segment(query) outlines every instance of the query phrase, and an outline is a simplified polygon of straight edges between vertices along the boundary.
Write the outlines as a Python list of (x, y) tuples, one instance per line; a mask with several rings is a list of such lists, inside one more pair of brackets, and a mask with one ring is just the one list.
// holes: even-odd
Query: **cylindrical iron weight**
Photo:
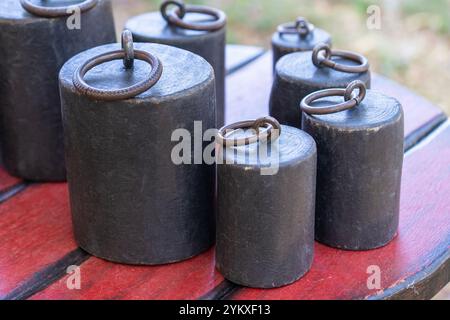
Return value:
[[(404, 118), (402, 108), (398, 101), (375, 91), (368, 90), (366, 95), (352, 96), (350, 90), (345, 100), (338, 96), (345, 95), (345, 89), (332, 89), (316, 93), (315, 97), (306, 97), (301, 104), (306, 111), (303, 116), (303, 129), (311, 135), (317, 143), (318, 154), (316, 217), (315, 232), (317, 240), (329, 246), (350, 250), (365, 250), (377, 248), (385, 245), (393, 239), (397, 231), (399, 219), (399, 204), (403, 157)], [(332, 110), (338, 103), (342, 111)], [(316, 102), (312, 102), (317, 98), (322, 98)], [(306, 108), (309, 103), (311, 108)], [(307, 114), (312, 112), (317, 114)]]
[[(208, 142), (203, 142), (203, 131), (214, 127), (215, 104), (214, 93), (214, 72), (210, 65), (202, 58), (190, 52), (165, 45), (135, 43), (133, 55), (126, 44), (123, 52), (117, 44), (101, 46), (81, 53), (65, 64), (60, 75), (69, 187), (75, 237), (81, 248), (96, 256), (120, 263), (153, 265), (175, 262), (192, 257), (210, 248), (214, 243), (214, 184), (215, 166), (204, 164), (194, 164), (195, 153), (191, 151), (191, 143), (200, 139), (200, 146), (205, 146)], [(92, 66), (89, 61), (98, 55), (104, 55), (104, 59), (124, 59), (101, 63), (89, 71)], [(183, 141), (188, 143), (183, 152), (174, 152), (174, 148)], [(153, 70), (160, 60), (163, 71)], [(135, 66), (127, 69), (123, 64)], [(128, 59), (134, 56), (134, 64)], [(134, 97), (128, 96), (144, 91)], [(187, 140), (179, 141), (180, 136)]]
[(272, 39), (273, 67), (275, 71), (276, 64), (280, 58), (290, 53), (304, 51), (309, 51), (313, 50), (315, 46), (321, 43), (325, 43), (331, 46), (332, 43), (331, 36), (325, 31), (316, 27), (310, 23), (303, 17), (299, 17), (294, 23), (286, 23), (279, 26), (277, 31), (273, 34)]
[(295, 128), (281, 125), (281, 134), (277, 143), (271, 142), (268, 153), (260, 151), (267, 143), (261, 141), (245, 146), (219, 148), (218, 159), (223, 159), (223, 164), (218, 164), (218, 203), (216, 261), (217, 267), (226, 279), (241, 285), (260, 288), (273, 288), (289, 284), (297, 280), (308, 271), (312, 263), (314, 239), (314, 211), (316, 172), (316, 144), (309, 135)]
[(2, 139), (3, 164), (9, 173), (28, 180), (41, 181), (62, 181), (66, 179), (64, 156), (63, 131), (61, 121), (61, 109), (58, 82), (58, 73), (63, 64), (72, 56), (91, 47), (115, 41), (115, 32), (111, 4), (109, 0), (65, 1), (65, 5), (79, 6), (81, 15), (78, 17), (63, 7), (55, 7), (56, 1), (35, 1), (23, 0), (24, 8), (19, 0), (1, 0), (0, 8), (0, 94), (2, 98), (0, 106), (1, 117), (0, 132)]
[[(269, 108), (271, 116), (275, 117), (283, 124), (300, 128), (301, 124), (302, 114), (299, 108), (299, 103), (304, 97), (313, 92), (324, 89), (333, 88), (344, 88), (350, 83), (355, 80), (362, 80), (368, 88), (371, 80), (367, 59), (362, 56), (352, 52), (342, 51), (331, 51), (327, 45), (320, 45), (315, 48), (316, 51), (298, 52), (289, 54), (280, 59), (276, 66), (275, 77), (271, 93)], [(336, 63), (344, 68), (338, 71), (336, 68), (320, 62), (316, 65), (313, 61), (313, 57), (317, 54), (320, 58), (323, 51), (329, 52), (330, 56), (326, 59), (331, 63)], [(349, 71), (344, 69), (350, 65)]]

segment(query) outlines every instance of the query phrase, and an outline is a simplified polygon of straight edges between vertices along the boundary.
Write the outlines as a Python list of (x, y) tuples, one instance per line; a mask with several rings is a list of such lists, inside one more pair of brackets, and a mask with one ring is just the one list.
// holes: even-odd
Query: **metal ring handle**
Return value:
[[(221, 145), (232, 146), (239, 146), (248, 145), (260, 141), (267, 141), (269, 138), (274, 137), (273, 140), (278, 139), (281, 133), (281, 126), (277, 120), (271, 117), (264, 117), (254, 120), (247, 120), (238, 122), (222, 127), (218, 132), (216, 139), (217, 143)], [(252, 127), (257, 133), (249, 137), (241, 138), (237, 138), (231, 139), (226, 136), (238, 129), (247, 129)], [(260, 130), (261, 126), (265, 129)]]
[[(353, 52), (341, 50), (332, 50), (328, 44), (318, 44), (313, 50), (312, 56), (312, 60), (314, 65), (319, 68), (326, 66), (335, 70), (343, 72), (352, 73), (362, 73), (368, 71), (370, 67), (369, 64), (368, 59), (363, 56), (363, 55)], [(339, 57), (357, 62), (360, 65), (353, 66), (340, 64), (330, 59), (334, 56)], [(325, 51), (325, 55), (321, 54)]]
[(307, 36), (314, 31), (315, 27), (315, 26), (307, 21), (308, 20), (302, 17), (299, 17), (295, 22), (291, 22), (283, 24), (278, 26), (278, 33), (282, 36), (285, 34), (296, 34), (303, 38)]
[[(226, 25), (226, 16), (224, 12), (220, 10), (213, 8), (205, 6), (189, 5), (185, 5), (178, 1), (167, 1), (163, 3), (161, 9), (162, 15), (167, 22), (178, 27), (190, 30), (203, 31), (214, 31), (218, 30), (222, 28)], [(196, 13), (205, 14), (217, 18), (214, 21), (206, 24), (200, 24), (190, 23), (183, 20), (183, 17), (188, 13)], [(177, 5), (177, 8), (173, 10), (167, 15), (166, 9), (169, 4)]]
[(95, 99), (108, 101), (112, 101), (131, 98), (146, 91), (156, 84), (162, 74), (163, 67), (159, 59), (150, 53), (145, 51), (137, 50), (134, 51), (134, 55), (136, 59), (145, 61), (151, 65), (152, 69), (148, 78), (127, 88), (112, 90), (99, 89), (92, 87), (85, 82), (84, 77), (87, 72), (93, 68), (103, 63), (119, 59), (126, 59), (126, 52), (122, 50), (116, 50), (96, 56), (88, 60), (78, 68), (73, 77), (73, 85), (83, 94)]
[(121, 41), (122, 47), (125, 53), (125, 57), (123, 61), (124, 65), (126, 69), (130, 69), (133, 68), (134, 64), (134, 47), (133, 38), (132, 34), (130, 30), (124, 30), (122, 33)]
[(274, 118), (270, 116), (266, 116), (255, 120), (253, 127), (259, 135), (260, 129), (261, 127), (267, 125), (267, 124), (272, 126), (274, 130), (270, 130), (267, 136), (268, 137), (260, 137), (259, 140), (261, 140), (270, 138), (274, 136), (276, 138), (272, 138), (275, 140), (280, 136), (281, 132), (281, 126), (279, 122)]
[[(362, 81), (358, 80), (354, 80), (356, 81), (353, 81), (346, 87), (344, 96), (344, 100), (347, 101), (355, 100), (358, 106), (362, 101), (363, 101), (366, 95), (367, 91), (366, 85)], [(357, 96), (354, 92), (357, 88), (359, 92), (358, 92)]]
[(167, 8), (172, 5), (173, 5), (179, 8), (180, 10), (179, 18), (183, 19), (186, 13), (186, 6), (182, 1), (174, 0), (167, 0), (169, 1), (165, 1), (161, 4), (160, 11), (163, 17), (166, 21), (169, 21), (169, 16), (167, 13)]
[(49, 7), (39, 6), (34, 4), (29, 0), (20, 0), (22, 7), (27, 11), (37, 16), (52, 18), (66, 16), (67, 16), (73, 13), (69, 12), (68, 13), (68, 9), (72, 7), (78, 7), (82, 13), (91, 9), (98, 4), (98, 0), (86, 0), (78, 4), (74, 4), (70, 6), (56, 7)]
[[(306, 96), (301, 102), (300, 106), (302, 111), (308, 114), (317, 115), (321, 115), (330, 114), (350, 109), (355, 107), (361, 103), (365, 97), (366, 93), (366, 86), (361, 80), (357, 80), (352, 82), (348, 85), (346, 89), (327, 89), (314, 92)], [(323, 107), (313, 107), (309, 104), (319, 99), (333, 96), (340, 96), (344, 97), (344, 102), (334, 105)], [(359, 89), (358, 95), (354, 95), (354, 90)]]

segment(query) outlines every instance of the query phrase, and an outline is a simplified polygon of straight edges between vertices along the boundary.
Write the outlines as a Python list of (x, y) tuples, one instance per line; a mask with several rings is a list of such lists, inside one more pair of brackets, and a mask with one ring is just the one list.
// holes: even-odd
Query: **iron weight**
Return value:
[[(310, 136), (301, 130), (286, 126), (281, 126), (281, 134), (278, 140), (279, 145), (275, 147), (271, 141), (246, 141), (247, 145), (233, 146), (218, 149), (218, 159), (223, 159), (223, 164), (218, 164), (218, 200), (216, 260), (216, 267), (226, 279), (244, 286), (260, 288), (274, 288), (289, 284), (297, 280), (307, 272), (312, 264), (314, 245), (314, 213), (316, 170), (316, 144)], [(268, 144), (272, 155), (279, 151), (279, 171), (272, 175), (263, 175), (261, 170), (265, 166), (260, 157), (251, 158), (264, 144)], [(228, 128), (252, 126), (253, 120), (232, 125)], [(228, 139), (233, 139), (233, 135), (228, 135)], [(259, 121), (262, 125), (265, 121)]]
[(287, 55), (280, 59), (276, 66), (275, 77), (271, 93), (270, 101), (269, 105), (270, 115), (276, 118), (283, 124), (299, 128), (301, 127), (302, 114), (298, 106), (301, 100), (310, 93), (320, 90), (331, 88), (344, 88), (350, 83), (355, 80), (362, 80), (369, 89), (371, 79), (368, 62), (366, 58), (356, 53), (347, 51), (335, 50), (331, 50), (329, 46), (324, 43), (315, 47), (314, 51), (292, 53)]
[[(318, 241), (333, 247), (349, 250), (368, 250), (384, 246), (392, 240), (397, 232), (399, 220), (399, 204), (403, 157), (404, 118), (401, 104), (395, 99), (369, 89), (365, 95), (365, 87), (362, 82), (356, 81), (349, 85), (347, 89), (332, 89), (320, 91), (307, 96), (302, 102), (303, 116), (303, 129), (316, 140), (318, 152), (317, 189), (315, 234)], [(357, 96), (353, 93), (358, 87), (361, 91)]]
[(277, 62), (282, 57), (290, 53), (313, 50), (315, 46), (321, 43), (325, 43), (331, 46), (332, 42), (331, 37), (327, 32), (321, 29), (317, 28), (303, 17), (299, 17), (295, 22), (282, 24), (278, 26), (277, 31), (273, 34), (272, 39), (273, 67), (274, 71)]
[[(175, 164), (170, 155), (179, 141), (172, 141), (172, 133), (177, 129), (186, 129), (194, 141), (194, 121), (201, 121), (204, 130), (214, 127), (215, 104), (214, 94), (215, 88), (213, 69), (204, 59), (190, 52), (165, 45), (134, 43), (134, 54), (126, 42), (122, 51), (118, 43), (97, 47), (79, 54), (66, 63), (61, 71), (60, 76), (69, 188), (75, 238), (80, 247), (93, 255), (116, 262), (141, 265), (165, 264), (190, 258), (210, 248), (215, 241), (214, 192), (215, 166), (203, 164)], [(150, 53), (161, 62), (163, 72), (158, 80), (158, 73), (152, 71), (157, 63), (146, 55)], [(91, 60), (103, 62), (97, 55), (116, 60), (102, 63), (88, 72)], [(154, 87), (137, 95), (149, 85)], [(134, 55), (135, 62), (128, 60)]]
[(0, 94), (2, 98), (0, 106), (1, 119), (0, 132), (2, 139), (2, 150), (4, 167), (11, 174), (28, 180), (41, 181), (66, 181), (66, 172), (64, 160), (64, 149), (60, 99), (58, 85), (58, 73), (63, 64), (72, 56), (91, 47), (116, 41), (111, 2), (106, 0), (82, 1), (66, 1), (65, 4), (80, 5), (80, 29), (69, 29), (68, 24), (69, 14), (66, 13), (67, 7), (57, 7), (50, 1), (22, 1), (27, 10), (21, 6), (21, 0), (1, 0), (0, 5)]
[[(163, 1), (161, 8), (161, 12), (153, 12), (136, 16), (127, 21), (125, 28), (132, 32), (135, 41), (140, 42), (160, 43), (173, 46), (190, 51), (203, 57), (212, 65), (215, 71), (217, 103), (216, 128), (220, 128), (224, 124), (225, 96), (225, 55), (226, 33), (226, 15), (221, 11), (213, 8), (202, 6), (186, 5), (180, 1)], [(175, 10), (168, 10), (170, 5), (175, 5)]]

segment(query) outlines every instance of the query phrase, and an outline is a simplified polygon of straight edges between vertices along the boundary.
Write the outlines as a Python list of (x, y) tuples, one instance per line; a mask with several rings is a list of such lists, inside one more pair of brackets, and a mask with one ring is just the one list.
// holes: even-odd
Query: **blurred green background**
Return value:
[[(429, 99), (450, 114), (450, 97), (447, 93), (450, 82), (450, 0), (277, 0), (190, 0), (185, 3), (210, 5), (224, 10), (228, 16), (228, 43), (255, 45), (270, 48), (270, 38), (278, 24), (294, 20), (298, 16), (304, 16), (317, 26), (326, 30), (332, 34), (335, 48), (354, 50), (364, 54), (370, 59), (372, 70), (396, 80)], [(162, 0), (113, 0), (118, 30), (122, 29), (127, 19), (131, 16), (147, 11), (158, 10)], [(367, 23), (369, 16), (367, 10), (370, 5), (377, 5), (381, 11), (380, 29), (369, 30)]]

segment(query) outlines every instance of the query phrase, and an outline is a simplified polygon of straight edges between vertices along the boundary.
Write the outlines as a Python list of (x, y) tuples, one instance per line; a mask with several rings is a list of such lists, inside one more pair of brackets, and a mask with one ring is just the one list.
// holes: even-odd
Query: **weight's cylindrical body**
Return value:
[[(134, 43), (135, 49), (146, 50), (160, 59), (164, 69), (161, 77), (155, 86), (144, 93), (133, 98), (111, 102), (94, 100), (79, 93), (73, 85), (72, 78), (76, 69), (89, 58), (99, 54), (119, 49), (120, 45), (114, 44), (98, 47), (79, 54), (66, 63), (60, 72), (60, 77), (69, 187), (75, 237), (81, 248), (96, 256), (117, 262), (132, 264), (161, 264), (183, 260), (209, 249), (214, 244), (214, 183), (215, 167), (204, 164), (194, 165), (194, 153), (190, 150), (195, 141), (202, 147), (202, 131), (214, 126), (215, 103), (214, 94), (214, 74), (210, 65), (202, 58), (187, 51), (163, 45)], [(122, 61), (116, 60), (96, 67), (85, 76), (86, 82), (94, 87), (111, 89), (124, 88), (144, 79), (149, 74), (150, 66), (144, 62), (136, 60), (134, 68), (129, 70), (124, 68)], [(188, 160), (179, 165), (176, 158), (172, 159), (172, 152), (176, 157), (187, 156)], [(187, 143), (183, 153), (174, 148), (182, 142)], [(194, 132), (194, 121), (201, 121), (199, 129)], [(182, 139), (176, 132), (180, 128)]]
[[(163, 18), (160, 12), (152, 12), (131, 18), (126, 24), (125, 28), (131, 31), (136, 42), (147, 42), (165, 44), (187, 50), (199, 55), (208, 61), (214, 67), (216, 82), (216, 125), (218, 129), (224, 124), (225, 96), (225, 55), (226, 33), (226, 27), (216, 31), (196, 31), (183, 29), (179, 27), (169, 25)], [(194, 22), (197, 19), (205, 19), (203, 15), (188, 13), (184, 19), (189, 19)]]
[[(271, 116), (275, 117), (280, 123), (300, 128), (301, 126), (302, 113), (299, 106), (302, 99), (310, 93), (324, 89), (335, 88), (345, 88), (350, 83), (355, 80), (362, 80), (370, 89), (370, 72), (358, 73), (348, 73), (334, 70), (327, 67), (317, 68), (312, 61), (312, 51), (289, 54), (280, 59), (276, 66), (275, 77), (271, 93), (269, 108)], [(350, 65), (356, 65), (357, 63), (350, 60), (339, 59), (339, 63)]]
[(271, 175), (262, 175), (261, 164), (250, 158), (245, 159), (245, 154), (255, 154), (258, 149), (257, 144), (238, 148), (244, 153), (234, 155), (229, 149), (225, 150), (225, 156), (219, 153), (218, 157), (227, 158), (226, 164), (218, 165), (218, 201), (216, 261), (218, 270), (229, 280), (238, 284), (251, 287), (266, 288), (279, 287), (294, 282), (309, 270), (313, 257), (314, 233), (314, 213), (316, 170), (316, 144), (310, 136), (295, 128), (282, 126), (279, 147), (272, 150), (274, 156), (279, 150), (279, 170)]
[[(404, 124), (402, 108), (398, 101), (368, 89), (365, 100), (353, 109), (328, 115), (303, 115), (303, 129), (314, 137), (317, 143), (318, 153), (317, 197), (316, 206), (316, 239), (326, 245), (349, 250), (365, 250), (381, 247), (393, 239), (398, 227), (400, 190), (403, 156), (403, 138)], [(330, 104), (342, 102), (342, 97), (325, 98), (321, 103)]]
[(288, 54), (295, 52), (309, 51), (313, 50), (316, 45), (321, 43), (325, 43), (331, 45), (332, 41), (331, 36), (327, 32), (323, 30), (318, 28), (314, 28), (307, 36), (301, 37), (297, 34), (280, 34), (280, 32), (274, 33), (272, 37), (273, 68), (275, 69), (276, 64), (279, 60), (279, 59)]
[[(30, 180), (47, 181), (61, 181), (67, 179), (64, 161), (64, 150), (60, 100), (58, 84), (58, 73), (63, 64), (72, 56), (94, 46), (115, 41), (115, 30), (110, 1), (99, 0), (96, 6), (89, 10), (81, 13), (79, 29), (68, 29), (75, 20), (68, 21), (69, 17), (47, 18), (32, 15), (24, 10), (18, 0), (1, 0), (0, 5), (0, 59), (1, 133), (4, 165), (11, 174)], [(43, 1), (41, 5), (47, 5), (51, 1)]]

